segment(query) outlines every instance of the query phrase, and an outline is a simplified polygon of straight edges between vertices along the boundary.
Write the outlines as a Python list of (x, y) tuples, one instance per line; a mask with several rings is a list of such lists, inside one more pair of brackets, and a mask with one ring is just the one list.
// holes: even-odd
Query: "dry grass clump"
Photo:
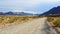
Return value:
[(55, 26), (60, 27), (60, 18), (58, 18), (54, 21), (53, 22), (53, 23)]
[(23, 22), (34, 19), (35, 18), (39, 18), (35, 16), (0, 16), (0, 28), (5, 27), (7, 24), (7, 26), (13, 24), (23, 23)]
[(49, 17), (46, 19), (50, 22), (54, 21), (54, 18), (53, 17)]
[(60, 17), (48, 17), (48, 19), (47, 20), (51, 23), (49, 24), (54, 24), (51, 26), (55, 27), (55, 28), (60, 34)]
[(51, 23), (53, 24), (57, 27), (59, 27), (60, 25), (60, 17), (48, 17), (47, 21), (48, 20), (49, 22), (53, 22)]

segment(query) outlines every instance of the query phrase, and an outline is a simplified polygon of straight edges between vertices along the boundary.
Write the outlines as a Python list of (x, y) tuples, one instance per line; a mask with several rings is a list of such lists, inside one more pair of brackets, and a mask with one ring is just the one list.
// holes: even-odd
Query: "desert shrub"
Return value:
[(60, 18), (59, 18), (54, 21), (53, 22), (54, 25), (58, 27), (60, 27)]
[(9, 23), (13, 23), (19, 21), (17, 22), (27, 21), (27, 20), (36, 18), (38, 17), (32, 16), (0, 16), (0, 23), (5, 23), (5, 24)]
[(48, 22), (53, 22), (51, 23), (55, 25), (53, 26), (60, 27), (60, 17), (49, 17), (47, 18)]
[(49, 17), (46, 19), (50, 22), (54, 21), (54, 18), (53, 17)]
[(0, 23), (2, 23), (2, 22), (4, 19), (5, 18), (1, 16), (0, 19)]

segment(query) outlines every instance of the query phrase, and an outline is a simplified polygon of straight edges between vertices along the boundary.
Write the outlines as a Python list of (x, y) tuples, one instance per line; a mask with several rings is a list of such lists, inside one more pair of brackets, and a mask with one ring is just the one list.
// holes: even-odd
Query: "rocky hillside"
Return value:
[(60, 6), (56, 7), (54, 7), (48, 11), (40, 15), (41, 16), (60, 16)]

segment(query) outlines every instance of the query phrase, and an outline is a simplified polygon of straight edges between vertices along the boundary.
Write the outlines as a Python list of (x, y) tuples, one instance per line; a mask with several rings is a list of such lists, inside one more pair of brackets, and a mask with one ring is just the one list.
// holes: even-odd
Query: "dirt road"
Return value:
[(38, 18), (40, 19), (35, 19), (31, 21), (26, 22), (26, 23), (15, 25), (8, 27), (9, 28), (0, 29), (0, 34), (57, 34), (55, 30), (51, 28), (50, 27), (47, 23), (47, 22), (46, 18)]

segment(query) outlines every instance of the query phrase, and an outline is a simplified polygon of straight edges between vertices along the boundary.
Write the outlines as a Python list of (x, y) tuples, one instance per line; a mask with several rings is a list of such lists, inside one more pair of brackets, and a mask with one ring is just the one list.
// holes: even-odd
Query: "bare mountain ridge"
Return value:
[(20, 12), (14, 12), (10, 11), (5, 13), (1, 12), (0, 11), (0, 15), (11, 15), (22, 16), (38, 16), (40, 14), (34, 14), (30, 13)]
[(56, 7), (54, 7), (48, 11), (40, 15), (41, 16), (60, 16), (60, 6)]

